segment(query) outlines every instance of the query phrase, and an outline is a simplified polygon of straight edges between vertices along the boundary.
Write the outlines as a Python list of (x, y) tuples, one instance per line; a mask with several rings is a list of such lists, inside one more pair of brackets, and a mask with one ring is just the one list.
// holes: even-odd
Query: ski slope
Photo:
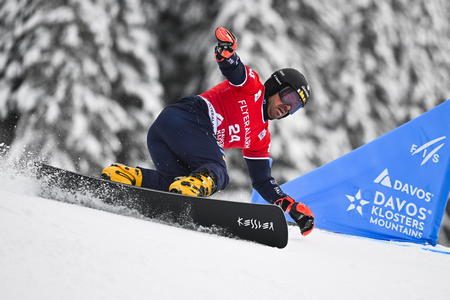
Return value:
[[(250, 299), (449, 299), (450, 295), (447, 274), (450, 269), (450, 255), (424, 250), (422, 246), (383, 242), (348, 236), (317, 230), (305, 238), (300, 236), (298, 228), (290, 226), (288, 246), (284, 249), (273, 248), (249, 242), (174, 227), (66, 203), (36, 197), (39, 187), (37, 183), (25, 178), (4, 179), (0, 184), (0, 299)], [(450, 252), (449, 248), (440, 246), (432, 249), (444, 252)]]

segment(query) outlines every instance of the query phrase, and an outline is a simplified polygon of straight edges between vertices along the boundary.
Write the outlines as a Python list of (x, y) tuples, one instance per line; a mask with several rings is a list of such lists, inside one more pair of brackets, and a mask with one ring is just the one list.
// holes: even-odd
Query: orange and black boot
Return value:
[(189, 176), (177, 177), (173, 183), (169, 187), (169, 191), (175, 193), (192, 196), (201, 197), (206, 197), (212, 195), (216, 190), (216, 186), (215, 182), (214, 177), (207, 173), (203, 172), (193, 172)]
[(142, 184), (142, 173), (141, 169), (137, 168), (129, 167), (120, 163), (116, 163), (102, 170), (101, 177), (104, 179), (110, 180), (116, 182), (132, 185), (140, 187)]

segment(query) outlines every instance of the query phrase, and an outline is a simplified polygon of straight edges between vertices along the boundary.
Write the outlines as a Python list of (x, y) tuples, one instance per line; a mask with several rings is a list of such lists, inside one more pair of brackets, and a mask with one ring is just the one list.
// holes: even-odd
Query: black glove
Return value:
[(237, 49), (237, 40), (233, 33), (227, 29), (223, 27), (218, 27), (215, 31), (215, 35), (218, 42), (217, 46), (215, 48), (215, 52), (216, 60), (218, 61), (222, 61), (231, 57), (236, 49)]
[(284, 211), (290, 215), (300, 228), (301, 234), (305, 236), (312, 232), (314, 225), (314, 215), (308, 206), (301, 203), (297, 202), (291, 197), (287, 196), (276, 200), (273, 204), (280, 206)]

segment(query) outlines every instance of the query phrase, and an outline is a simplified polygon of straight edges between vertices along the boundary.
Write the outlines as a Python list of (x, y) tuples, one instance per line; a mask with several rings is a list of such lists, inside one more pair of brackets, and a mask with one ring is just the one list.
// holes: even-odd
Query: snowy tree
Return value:
[(0, 98), (1, 118), (15, 121), (14, 127), (9, 128), (13, 133), (11, 156), (16, 157), (22, 153), (30, 152), (55, 164), (83, 170), (97, 168), (117, 159), (143, 162), (148, 156), (145, 145), (145, 133), (153, 117), (161, 108), (159, 75), (158, 66), (152, 51), (156, 46), (154, 37), (148, 30), (151, 24), (140, 8), (140, 1), (81, 1), (21, 1), (17, 4), (10, 1), (4, 2), (0, 8), (2, 20), (1, 33), (1, 48)]
[(215, 63), (212, 50), (214, 46), (215, 40), (213, 34), (215, 28), (210, 22), (218, 12), (221, 4), (217, 1), (207, 1), (176, 0), (174, 1), (158, 1), (156, 5), (157, 15), (157, 23), (154, 29), (158, 38), (159, 48), (157, 55), (160, 66), (160, 72), (161, 83), (164, 88), (164, 97), (165, 103), (170, 104), (175, 102), (184, 97), (198, 94), (204, 91), (204, 82), (208, 80), (208, 75), (206, 71), (208, 64), (205, 64), (205, 59), (211, 63)]
[(310, 81), (313, 92), (313, 100), (306, 108), (303, 115), (279, 122), (279, 141), (274, 143), (273, 152), (274, 156), (286, 161), (280, 175), (290, 179), (336, 158), (370, 141), (428, 110), (445, 100), (450, 91), (449, 66), (450, 60), (443, 55), (450, 50), (450, 40), (441, 38), (449, 35), (450, 28), (446, 20), (449, 12), (449, 5), (444, 1), (418, 1), (407, 1), (302, 1), (276, 1), (275, 10), (289, 20), (286, 24), (290, 36), (301, 56), (302, 69)]

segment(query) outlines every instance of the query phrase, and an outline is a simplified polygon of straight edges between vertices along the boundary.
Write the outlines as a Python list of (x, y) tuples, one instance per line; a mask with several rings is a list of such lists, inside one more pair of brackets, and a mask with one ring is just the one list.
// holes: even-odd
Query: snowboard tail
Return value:
[[(287, 224), (282, 210), (278, 206), (218, 200), (214, 199), (188, 196), (127, 185), (89, 176), (82, 175), (45, 164), (39, 164), (36, 173), (41, 183), (41, 196), (56, 200), (65, 201), (64, 197), (71, 195), (82, 195), (94, 198), (114, 207), (124, 207), (134, 211), (147, 218), (160, 220), (167, 223), (179, 225), (186, 228), (199, 227), (211, 228), (213, 232), (284, 249), (288, 241), (288, 233)], [(86, 202), (81, 202), (82, 205), (98, 208)]]

